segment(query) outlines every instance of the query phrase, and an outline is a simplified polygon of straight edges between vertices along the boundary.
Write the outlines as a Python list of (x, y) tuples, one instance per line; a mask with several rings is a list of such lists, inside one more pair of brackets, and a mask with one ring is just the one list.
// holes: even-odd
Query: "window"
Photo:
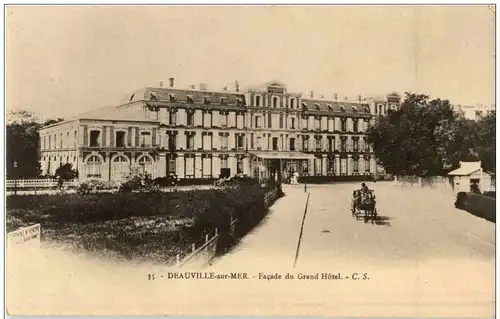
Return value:
[(295, 118), (291, 118), (291, 129), (295, 129)]
[(238, 150), (242, 150), (244, 148), (243, 141), (243, 136), (241, 135), (237, 135), (236, 138), (236, 147)]
[(364, 150), (365, 152), (369, 152), (370, 150), (370, 146), (368, 142), (366, 137), (363, 138), (364, 142)]
[(353, 119), (353, 132), (358, 132), (358, 119)]
[(228, 125), (228, 114), (221, 114), (220, 116), (221, 120), (221, 124), (223, 127)]
[(152, 143), (151, 142), (151, 133), (149, 132), (141, 132), (140, 135), (140, 146), (143, 147), (150, 147)]
[(176, 135), (172, 134), (170, 134), (168, 140), (168, 144), (169, 150), (176, 150), (177, 146), (176, 148)]
[(295, 138), (290, 138), (289, 143), (289, 150), (291, 151), (295, 151)]
[(171, 102), (175, 102), (176, 100), (175, 95), (172, 93), (170, 93), (169, 96), (169, 101)]
[(333, 152), (335, 149), (335, 137), (333, 137), (328, 140), (329, 144), (328, 147), (328, 151), (330, 152)]
[(335, 162), (334, 158), (328, 158), (327, 165), (327, 174), (330, 175), (335, 175)]
[(117, 131), (116, 134), (115, 143), (116, 147), (125, 147), (125, 136), (126, 132), (122, 131)]
[(189, 126), (193, 126), (194, 124), (194, 112), (189, 111), (188, 113), (187, 111), (187, 125)]
[(283, 128), (284, 116), (281, 112), (280, 114), (279, 123), (279, 128)]
[(272, 140), (272, 150), (278, 150), (278, 139), (277, 137), (273, 137)]
[(342, 120), (341, 118), (341, 131), (346, 132), (347, 130), (347, 119), (343, 118)]
[(359, 150), (359, 141), (360, 140), (357, 139), (353, 140), (353, 150), (354, 152), (358, 152)]
[(148, 156), (144, 156), (140, 158), (138, 162), (141, 174), (151, 174), (152, 172), (152, 161), (150, 157)]
[(193, 98), (193, 97), (189, 95), (185, 98), (187, 98), (187, 103), (189, 104), (193, 104), (194, 103)]
[(243, 162), (241, 158), (237, 158), (237, 174), (243, 174)]
[(268, 121), (267, 125), (268, 123), (268, 128), (272, 128), (272, 114), (270, 113), (268, 113)]
[(167, 170), (169, 175), (175, 175), (176, 173), (176, 159), (172, 156), (171, 158), (170, 156), (167, 164), (168, 168)]
[(43, 139), (42, 149), (46, 149), (47, 144), (46, 143), (46, 136), (44, 136)]
[(251, 145), (250, 148), (253, 149), (254, 149), (254, 133), (251, 133), (250, 136), (250, 141)]
[(261, 98), (260, 96), (256, 96), (255, 98), (255, 102), (256, 106), (261, 106)]
[[(206, 96), (204, 98), (204, 104), (206, 105), (210, 105), (211, 101), (210, 103), (210, 98)], [(222, 98), (221, 101), (222, 103)]]
[(169, 124), (172, 125), (176, 125), (177, 112), (173, 111), (170, 111), (169, 114), (170, 115), (169, 118)]
[(54, 134), (54, 149), (58, 148), (57, 147), (57, 136), (58, 135)]
[(90, 146), (92, 147), (96, 147), (100, 146), (100, 134), (101, 132), (97, 130), (91, 130), (90, 133)]
[(358, 159), (353, 159), (352, 161), (353, 169), (353, 173), (357, 174), (359, 171), (359, 163)]
[(345, 158), (341, 158), (340, 161), (340, 175), (345, 175), (343, 176), (347, 175), (347, 159)]
[(320, 109), (320, 105), (316, 103), (314, 105), (316, 110), (319, 111)]
[(346, 152), (347, 150), (346, 144), (346, 140), (344, 139), (342, 139), (341, 142), (341, 152)]
[(194, 134), (188, 134), (190, 135), (186, 135), (186, 149), (189, 150), (193, 150), (194, 148)]
[(227, 150), (228, 148), (228, 136), (221, 136), (221, 150)]
[(321, 150), (321, 140), (320, 138), (316, 138), (315, 141), (315, 147), (317, 151)]
[(302, 149), (306, 151), (308, 150), (308, 140), (304, 135), (302, 138)]
[(202, 160), (202, 177), (205, 178), (210, 178), (212, 177), (211, 172), (212, 165), (211, 164), (211, 158), (207, 157), (203, 157)]
[(69, 138), (69, 132), (67, 132), (65, 141), (64, 145), (65, 143), (65, 148), (69, 148), (70, 147)]
[(256, 116), (255, 119), (255, 127), (257, 128), (261, 128), (261, 116)]
[(221, 97), (221, 101), (220, 104), (223, 105), (228, 105), (227, 100), (225, 97)]
[(303, 119), (302, 117), (302, 125), (303, 129), (308, 129), (308, 120), (305, 116)]
[(257, 137), (256, 142), (256, 146), (257, 150), (261, 150), (262, 148), (262, 139), (261, 137)]
[(296, 108), (295, 107), (296, 100), (292, 98), (290, 101), (290, 108), (292, 109)]
[(48, 148), (51, 149), (51, 145), (52, 147), (51, 142), (51, 136), (49, 136), (48, 139), (49, 143), (48, 141)]
[(210, 113), (206, 112), (208, 113), (203, 113), (203, 127), (208, 127), (212, 126), (212, 117), (211, 113)]
[(87, 178), (93, 178), (100, 179), (101, 177), (101, 161), (99, 157), (97, 156), (90, 156), (88, 160), (87, 161), (87, 169), (88, 173), (87, 174)]
[(366, 173), (370, 173), (370, 159), (366, 158), (368, 159), (365, 159), (365, 171)]
[(320, 118), (316, 118), (315, 121), (315, 128), (316, 130), (320, 130), (321, 128), (321, 123)]
[(322, 175), (321, 168), (321, 159), (315, 158), (314, 161), (314, 171), (315, 175)]
[(75, 129), (74, 134), (74, 138), (73, 143), (75, 148), (77, 145), (77, 132)]
[(278, 106), (278, 97), (273, 97), (273, 108), (277, 108)]
[(123, 156), (118, 156), (113, 159), (111, 177), (112, 180), (120, 180), (124, 179), (129, 172), (129, 167), (127, 158)]

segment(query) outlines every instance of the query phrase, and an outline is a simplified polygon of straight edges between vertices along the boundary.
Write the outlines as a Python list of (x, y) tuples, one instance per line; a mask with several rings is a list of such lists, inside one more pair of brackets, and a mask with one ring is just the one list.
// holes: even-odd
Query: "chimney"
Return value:
[(339, 94), (335, 93), (334, 96), (335, 101), (337, 101), (338, 97), (338, 95)]
[(237, 81), (235, 81), (235, 86), (236, 92), (239, 92), (239, 82)]
[(200, 83), (199, 86), (199, 90), (202, 91), (207, 91), (207, 84), (203, 83)]
[(160, 88), (163, 88), (164, 82), (162, 81), (160, 81)]
[(311, 90), (310, 93), (310, 98), (314, 98), (314, 91)]
[(226, 85), (223, 89), (224, 91), (228, 91), (228, 89)]
[(173, 88), (174, 86), (174, 78), (172, 77), (170, 78), (169, 79), (170, 87)]
[(362, 96), (360, 95), (358, 95), (358, 101), (361, 102), (362, 100)]

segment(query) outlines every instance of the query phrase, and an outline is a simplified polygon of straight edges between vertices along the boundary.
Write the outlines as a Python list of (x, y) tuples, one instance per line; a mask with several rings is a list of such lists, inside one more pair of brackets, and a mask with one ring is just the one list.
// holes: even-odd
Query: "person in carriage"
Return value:
[(367, 219), (369, 214), (376, 217), (375, 200), (375, 196), (373, 190), (370, 190), (365, 183), (361, 183), (361, 189), (353, 191), (353, 197), (351, 206), (353, 215), (359, 215), (360, 212), (363, 211), (365, 212), (365, 219)]

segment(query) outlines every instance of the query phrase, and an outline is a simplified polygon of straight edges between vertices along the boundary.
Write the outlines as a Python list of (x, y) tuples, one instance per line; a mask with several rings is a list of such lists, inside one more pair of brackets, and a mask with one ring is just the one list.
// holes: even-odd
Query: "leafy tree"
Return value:
[(477, 123), (477, 136), (476, 151), (478, 155), (482, 162), (483, 169), (496, 173), (496, 165), (495, 161), (496, 151), (496, 114), (497, 113), (493, 112), (483, 117)]
[(62, 180), (71, 180), (77, 178), (78, 174), (79, 173), (75, 170), (74, 170), (71, 163), (67, 163), (58, 167), (55, 172), (55, 176), (61, 179)]
[(451, 167), (457, 167), (458, 161), (475, 156), (474, 147), (476, 139), (475, 130), (475, 124), (468, 121), (455, 112), (447, 100), (436, 99), (430, 100), (428, 95), (406, 93), (406, 97), (399, 110), (391, 111), (385, 116), (379, 117), (374, 125), (368, 130), (368, 141), (373, 144), (375, 154), (380, 164), (385, 168), (388, 173), (400, 175), (430, 176), (443, 175), (447, 173)]
[[(39, 135), (38, 130), (47, 123), (56, 123), (64, 120), (60, 118), (47, 121), (43, 124), (38, 121), (33, 113), (23, 110), (18, 111), (12, 111), (8, 113), (6, 129), (6, 162), (7, 178), (33, 178), (39, 176), (41, 172), (39, 160)], [(14, 162), (17, 162), (17, 168), (14, 167)]]

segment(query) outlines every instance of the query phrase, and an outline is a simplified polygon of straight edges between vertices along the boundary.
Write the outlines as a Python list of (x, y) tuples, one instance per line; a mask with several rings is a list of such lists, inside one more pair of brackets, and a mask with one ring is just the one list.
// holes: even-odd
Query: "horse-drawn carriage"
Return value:
[(364, 218), (365, 223), (371, 220), (372, 224), (377, 216), (376, 203), (375, 196), (373, 190), (354, 190), (353, 195), (351, 206), (352, 216), (356, 218), (356, 220)]

